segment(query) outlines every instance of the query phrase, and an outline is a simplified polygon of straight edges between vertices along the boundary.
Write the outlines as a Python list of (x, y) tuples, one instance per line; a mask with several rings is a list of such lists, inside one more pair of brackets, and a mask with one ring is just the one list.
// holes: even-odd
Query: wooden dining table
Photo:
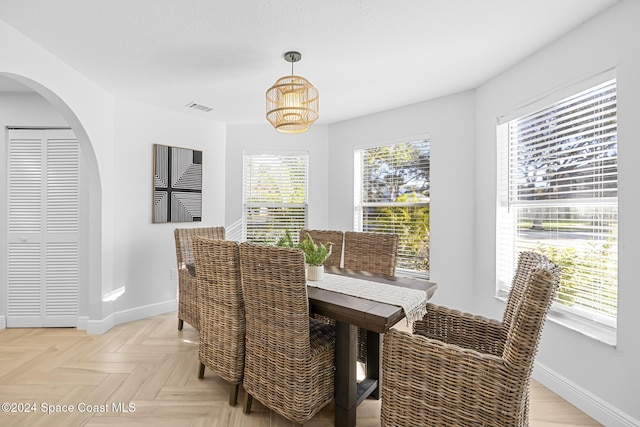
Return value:
[[(368, 397), (379, 398), (380, 390), (382, 342), (381, 335), (404, 318), (405, 314), (402, 307), (309, 286), (307, 288), (311, 312), (336, 320), (336, 335), (335, 358), (336, 371), (335, 382), (335, 411), (334, 418), (336, 427), (350, 427), (356, 425), (356, 407)], [(437, 288), (437, 284), (421, 279), (405, 277), (391, 277), (333, 267), (325, 267), (325, 273), (347, 276), (368, 281), (425, 291), (426, 299), (431, 298)], [(366, 374), (364, 379), (358, 382), (357, 377), (357, 328), (367, 329), (367, 345)]]
[[(402, 307), (307, 285), (310, 312), (319, 314), (335, 320), (336, 343), (335, 348), (335, 408), (334, 421), (336, 427), (351, 427), (356, 425), (356, 408), (367, 397), (380, 398), (380, 389), (382, 344), (381, 335), (404, 318), (405, 314)], [(431, 298), (437, 288), (437, 284), (423, 279), (396, 276), (392, 277), (334, 267), (325, 267), (325, 273), (345, 276), (368, 281), (424, 291), (427, 300)], [(357, 378), (357, 328), (367, 329), (367, 353), (365, 378), (359, 382)], [(186, 264), (190, 274), (195, 276), (195, 265)]]

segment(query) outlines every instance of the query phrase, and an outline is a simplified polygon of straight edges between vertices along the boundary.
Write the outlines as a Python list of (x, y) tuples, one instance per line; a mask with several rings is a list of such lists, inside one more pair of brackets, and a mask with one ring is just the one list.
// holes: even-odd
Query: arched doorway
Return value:
[[(49, 89), (32, 80), (19, 76), (0, 72), (0, 108), (4, 107), (9, 114), (3, 114), (0, 123), (2, 130), (0, 141), (4, 143), (0, 155), (0, 198), (6, 203), (7, 195), (6, 169), (7, 165), (7, 128), (12, 127), (27, 128), (50, 127), (67, 127), (72, 129), (77, 139), (82, 154), (80, 164), (82, 180), (80, 190), (79, 251), (82, 255), (79, 267), (78, 317), (76, 326), (80, 329), (87, 329), (88, 322), (92, 319), (101, 320), (103, 316), (101, 300), (102, 291), (101, 278), (101, 213), (102, 205), (100, 177), (94, 149), (83, 126), (77, 116), (63, 100)], [(0, 327), (6, 327), (7, 295), (6, 280), (2, 280), (0, 286)], [(0, 270), (7, 272), (8, 259), (7, 232), (0, 234)], [(0, 217), (4, 231), (8, 213), (0, 212)]]

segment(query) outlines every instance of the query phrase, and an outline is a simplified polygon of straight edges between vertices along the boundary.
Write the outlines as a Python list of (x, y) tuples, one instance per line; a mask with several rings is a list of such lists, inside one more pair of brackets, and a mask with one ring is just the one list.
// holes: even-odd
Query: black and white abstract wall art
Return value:
[(184, 148), (154, 144), (154, 168), (153, 223), (180, 222), (197, 222), (202, 220), (202, 151)]

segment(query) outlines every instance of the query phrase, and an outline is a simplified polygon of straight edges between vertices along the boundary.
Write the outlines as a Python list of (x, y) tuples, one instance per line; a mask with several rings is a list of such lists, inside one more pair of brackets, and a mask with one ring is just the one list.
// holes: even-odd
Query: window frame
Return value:
[[(364, 219), (363, 220), (364, 208), (369, 207), (428, 207), (430, 211), (431, 204), (429, 194), (428, 201), (412, 202), (367, 202), (363, 201), (363, 179), (362, 156), (363, 151), (383, 147), (388, 147), (404, 143), (425, 142), (429, 144), (429, 159), (431, 151), (431, 136), (427, 133), (418, 135), (371, 143), (354, 147), (354, 217), (353, 226), (354, 231), (363, 231)], [(403, 276), (423, 278), (429, 279), (430, 270), (425, 271), (409, 269), (398, 266), (395, 271)], [(429, 171), (428, 181), (430, 186), (431, 179)], [(428, 228), (430, 229), (430, 220)]]
[[(290, 150), (286, 151), (244, 151), (242, 159), (242, 211), (241, 215), (242, 231), (241, 240), (246, 242), (248, 237), (247, 228), (248, 224), (247, 215), (248, 208), (263, 208), (267, 209), (274, 208), (289, 208), (302, 209), (304, 212), (304, 221), (295, 227), (275, 227), (276, 232), (274, 234), (265, 236), (273, 239), (273, 243), (288, 230), (293, 238), (297, 241), (299, 229), (306, 228), (308, 224), (309, 212), (309, 152), (306, 150)], [(288, 156), (295, 157), (301, 157), (305, 159), (304, 172), (304, 203), (279, 203), (271, 201), (247, 201), (247, 159), (255, 157), (276, 157), (283, 158)], [(261, 241), (259, 240), (250, 240), (253, 241)]]
[[(511, 284), (505, 270), (501, 265), (504, 261), (502, 254), (505, 236), (509, 234), (508, 230), (515, 230), (516, 213), (507, 213), (514, 205), (508, 192), (512, 191), (509, 185), (510, 174), (509, 157), (509, 123), (523, 117), (537, 113), (554, 104), (579, 94), (584, 91), (592, 89), (611, 80), (615, 81), (617, 94), (617, 80), (615, 69), (610, 69), (590, 77), (572, 82), (559, 89), (555, 89), (519, 107), (509, 114), (498, 118), (496, 129), (497, 153), (496, 233), (496, 298), (506, 300)], [(588, 310), (581, 307), (571, 307), (554, 301), (550, 310), (549, 319), (555, 322), (605, 343), (612, 345), (616, 344), (617, 315), (613, 318), (604, 315), (600, 315), (594, 310)], [(604, 206), (611, 205), (612, 198), (603, 198), (592, 197), (590, 205), (595, 206)], [(557, 207), (564, 206), (580, 206), (580, 200), (573, 203), (562, 201), (558, 203), (548, 203)], [(615, 204), (616, 214), (619, 207), (618, 196), (612, 199)], [(513, 231), (513, 239), (517, 237), (517, 231)], [(511, 267), (515, 268), (515, 258)], [(526, 201), (519, 206), (526, 206)], [(618, 266), (616, 262), (616, 275), (618, 270)]]

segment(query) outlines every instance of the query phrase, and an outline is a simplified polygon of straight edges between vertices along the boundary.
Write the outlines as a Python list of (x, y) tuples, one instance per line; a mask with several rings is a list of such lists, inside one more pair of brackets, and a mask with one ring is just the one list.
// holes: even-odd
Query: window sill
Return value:
[[(549, 312), (547, 319), (552, 322), (574, 331), (611, 347), (615, 347), (617, 343), (617, 338), (616, 329), (573, 315), (558, 311), (552, 308)], [(506, 304), (507, 298), (502, 295), (496, 295), (496, 299)]]

